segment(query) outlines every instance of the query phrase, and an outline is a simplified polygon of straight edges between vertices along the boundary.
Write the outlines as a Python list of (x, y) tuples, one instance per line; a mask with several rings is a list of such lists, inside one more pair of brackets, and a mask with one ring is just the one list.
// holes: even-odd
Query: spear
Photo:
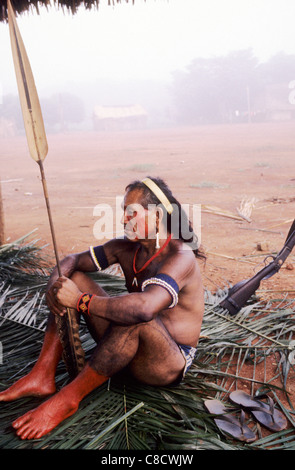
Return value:
[[(43, 162), (48, 152), (48, 146), (42, 113), (38, 96), (32, 71), (11, 3), (7, 0), (9, 29), (13, 59), (20, 101), (28, 145), (31, 157), (37, 162), (40, 170), (41, 178), (46, 206), (58, 273), (60, 277), (62, 276), (54, 228), (51, 211)], [(63, 358), (68, 370), (70, 377), (74, 378), (84, 366), (84, 352), (82, 348), (79, 333), (79, 328), (74, 309), (67, 309), (66, 315), (62, 317), (58, 316), (55, 317), (60, 339), (63, 346)]]

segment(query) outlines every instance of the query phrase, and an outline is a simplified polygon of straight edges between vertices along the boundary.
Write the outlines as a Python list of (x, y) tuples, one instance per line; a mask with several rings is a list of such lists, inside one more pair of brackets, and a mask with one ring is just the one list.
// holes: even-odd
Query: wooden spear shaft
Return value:
[[(46, 180), (43, 163), (48, 151), (48, 146), (40, 104), (32, 72), (28, 58), (10, 1), (11, 0), (7, 0), (9, 27), (13, 59), (14, 63), (20, 100), (29, 150), (32, 158), (38, 163), (40, 170), (43, 189), (47, 210), (55, 255), (58, 273), (61, 277), (61, 271), (54, 228), (50, 206)], [(82, 348), (79, 336), (79, 328), (74, 313), (67, 307), (67, 315), (63, 317), (56, 316), (56, 321), (60, 339), (64, 349), (64, 359), (71, 377), (74, 378), (84, 365), (84, 352)]]
[(62, 275), (59, 258), (55, 233), (52, 215), (51, 211), (49, 198), (46, 179), (42, 160), (40, 160), (36, 163), (38, 163), (40, 169), (41, 179), (45, 201), (46, 205), (49, 222), (51, 234), (53, 245), (58, 273), (59, 277), (63, 276)]
[[(71, 309), (67, 308), (66, 317), (60, 317), (56, 316), (56, 322), (60, 337), (64, 350), (64, 358), (70, 377), (73, 378), (80, 372), (84, 365), (84, 352), (82, 348), (79, 336), (79, 326), (75, 317), (75, 312), (71, 313)], [(44, 168), (42, 160), (37, 161), (38, 165), (39, 165), (43, 190), (48, 216), (52, 239), (58, 273), (60, 278), (62, 275), (58, 252), (56, 239), (50, 204)]]

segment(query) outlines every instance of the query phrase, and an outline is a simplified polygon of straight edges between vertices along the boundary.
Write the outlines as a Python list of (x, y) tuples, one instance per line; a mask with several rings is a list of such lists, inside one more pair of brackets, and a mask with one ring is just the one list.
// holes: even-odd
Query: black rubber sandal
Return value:
[[(274, 405), (273, 399), (266, 394), (258, 395), (254, 397), (241, 390), (238, 390), (233, 392), (229, 395), (229, 399), (234, 403), (239, 405), (245, 410), (251, 412), (255, 419), (261, 424), (269, 430), (277, 432), (282, 430), (287, 427), (287, 421), (283, 413), (275, 408)], [(266, 403), (260, 400), (262, 399), (267, 399)]]
[[(226, 408), (223, 403), (215, 399), (211, 400), (207, 400), (203, 403), (206, 408), (213, 416), (214, 421), (219, 429), (235, 439), (248, 443), (252, 442), (256, 440), (256, 436), (252, 430), (245, 424), (245, 413), (241, 409), (240, 419), (239, 419), (228, 412), (233, 410), (233, 408)], [(238, 411), (235, 408), (234, 411)]]

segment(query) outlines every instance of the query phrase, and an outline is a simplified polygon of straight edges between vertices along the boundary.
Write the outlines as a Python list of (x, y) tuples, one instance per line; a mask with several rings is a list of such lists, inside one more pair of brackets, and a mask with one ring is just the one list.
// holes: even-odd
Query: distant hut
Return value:
[(145, 109), (140, 105), (133, 105), (129, 106), (95, 106), (93, 114), (93, 123), (94, 129), (99, 131), (122, 130), (127, 130), (142, 129), (146, 127), (147, 121), (147, 113)]

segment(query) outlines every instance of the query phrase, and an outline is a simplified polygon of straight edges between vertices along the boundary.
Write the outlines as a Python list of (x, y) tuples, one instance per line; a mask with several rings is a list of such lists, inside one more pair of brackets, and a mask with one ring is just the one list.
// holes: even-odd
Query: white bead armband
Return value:
[(178, 285), (174, 279), (168, 275), (166, 274), (162, 274), (160, 273), (144, 281), (142, 285), (142, 292), (149, 285), (156, 285), (162, 287), (168, 291), (172, 298), (172, 302), (170, 306), (167, 308), (172, 308), (176, 306), (178, 302), (178, 297), (179, 289)]

